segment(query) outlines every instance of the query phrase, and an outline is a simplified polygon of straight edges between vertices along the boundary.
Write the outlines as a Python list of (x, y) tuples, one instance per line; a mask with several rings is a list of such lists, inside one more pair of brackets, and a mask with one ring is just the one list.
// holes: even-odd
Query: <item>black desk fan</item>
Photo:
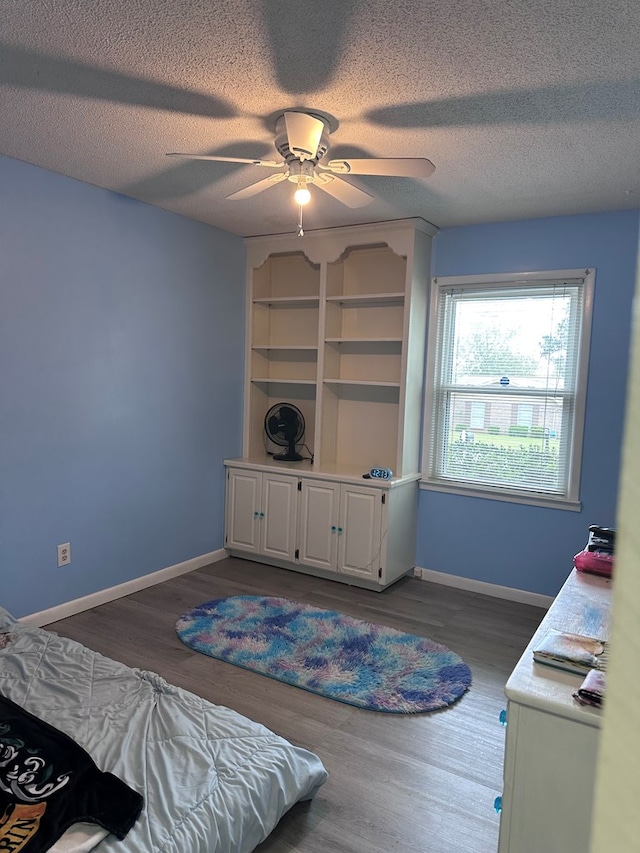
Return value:
[(265, 433), (270, 441), (279, 446), (286, 447), (286, 451), (272, 455), (274, 460), (283, 461), (301, 461), (304, 457), (297, 452), (296, 445), (301, 443), (305, 429), (304, 417), (298, 408), (288, 403), (277, 403), (270, 408), (265, 415), (264, 424)]

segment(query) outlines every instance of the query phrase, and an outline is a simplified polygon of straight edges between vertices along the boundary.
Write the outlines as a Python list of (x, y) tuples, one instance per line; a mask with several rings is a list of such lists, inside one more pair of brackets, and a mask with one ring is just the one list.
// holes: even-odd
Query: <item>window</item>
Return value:
[(518, 404), (518, 417), (517, 424), (521, 426), (525, 426), (529, 428), (533, 426), (533, 405), (525, 403)]
[(578, 509), (580, 469), (594, 272), (587, 269), (550, 272), (434, 279), (432, 287), (423, 454), (423, 487), (523, 502)]
[(485, 415), (486, 403), (477, 400), (471, 401), (470, 416), (470, 425), (471, 429), (483, 429), (485, 424)]

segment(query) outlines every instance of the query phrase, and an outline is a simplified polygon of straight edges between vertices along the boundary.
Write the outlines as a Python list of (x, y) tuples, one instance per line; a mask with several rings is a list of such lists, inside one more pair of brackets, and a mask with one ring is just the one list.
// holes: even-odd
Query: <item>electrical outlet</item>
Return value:
[(422, 578), (422, 568), (418, 567), (414, 567), (413, 574), (414, 578)]
[(71, 548), (70, 543), (65, 543), (57, 546), (57, 561), (58, 567), (61, 567), (70, 564), (71, 560)]

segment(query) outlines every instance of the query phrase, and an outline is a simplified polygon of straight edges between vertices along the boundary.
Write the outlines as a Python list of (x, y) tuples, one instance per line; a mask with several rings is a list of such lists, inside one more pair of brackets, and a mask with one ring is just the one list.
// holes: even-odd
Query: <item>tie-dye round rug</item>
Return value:
[(188, 646), (199, 652), (329, 698), (370, 710), (406, 714), (438, 710), (451, 704), (461, 697), (471, 684), (471, 672), (467, 664), (453, 651), (431, 640), (283, 598), (256, 596), (231, 596), (207, 602), (182, 615), (176, 626), (178, 636)]

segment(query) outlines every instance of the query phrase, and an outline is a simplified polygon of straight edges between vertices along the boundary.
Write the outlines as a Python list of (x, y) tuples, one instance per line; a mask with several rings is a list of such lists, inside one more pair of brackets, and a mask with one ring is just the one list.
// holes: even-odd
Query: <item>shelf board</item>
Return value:
[(252, 377), (250, 381), (256, 384), (278, 384), (297, 385), (314, 386), (317, 384), (315, 380), (281, 378), (274, 378)]
[(319, 307), (319, 296), (292, 296), (290, 297), (259, 297), (253, 299), (253, 305), (259, 304), (278, 308), (279, 307), (287, 308), (288, 307), (296, 308), (303, 307)]
[(326, 343), (370, 344), (383, 343), (402, 343), (402, 337), (356, 337), (328, 337), (324, 339)]
[(373, 380), (340, 379), (329, 379), (324, 379), (324, 384), (335, 385), (366, 386), (371, 387), (400, 388), (400, 382), (379, 381)]
[(256, 345), (252, 346), (252, 350), (257, 351), (263, 351), (292, 352), (304, 351), (317, 352), (319, 347), (315, 346), (290, 344), (292, 345)]
[(366, 294), (354, 294), (334, 296), (327, 296), (327, 302), (335, 302), (345, 306), (368, 306), (373, 307), (379, 305), (402, 304), (404, 301), (405, 295), (403, 291), (398, 292), (393, 292)]

